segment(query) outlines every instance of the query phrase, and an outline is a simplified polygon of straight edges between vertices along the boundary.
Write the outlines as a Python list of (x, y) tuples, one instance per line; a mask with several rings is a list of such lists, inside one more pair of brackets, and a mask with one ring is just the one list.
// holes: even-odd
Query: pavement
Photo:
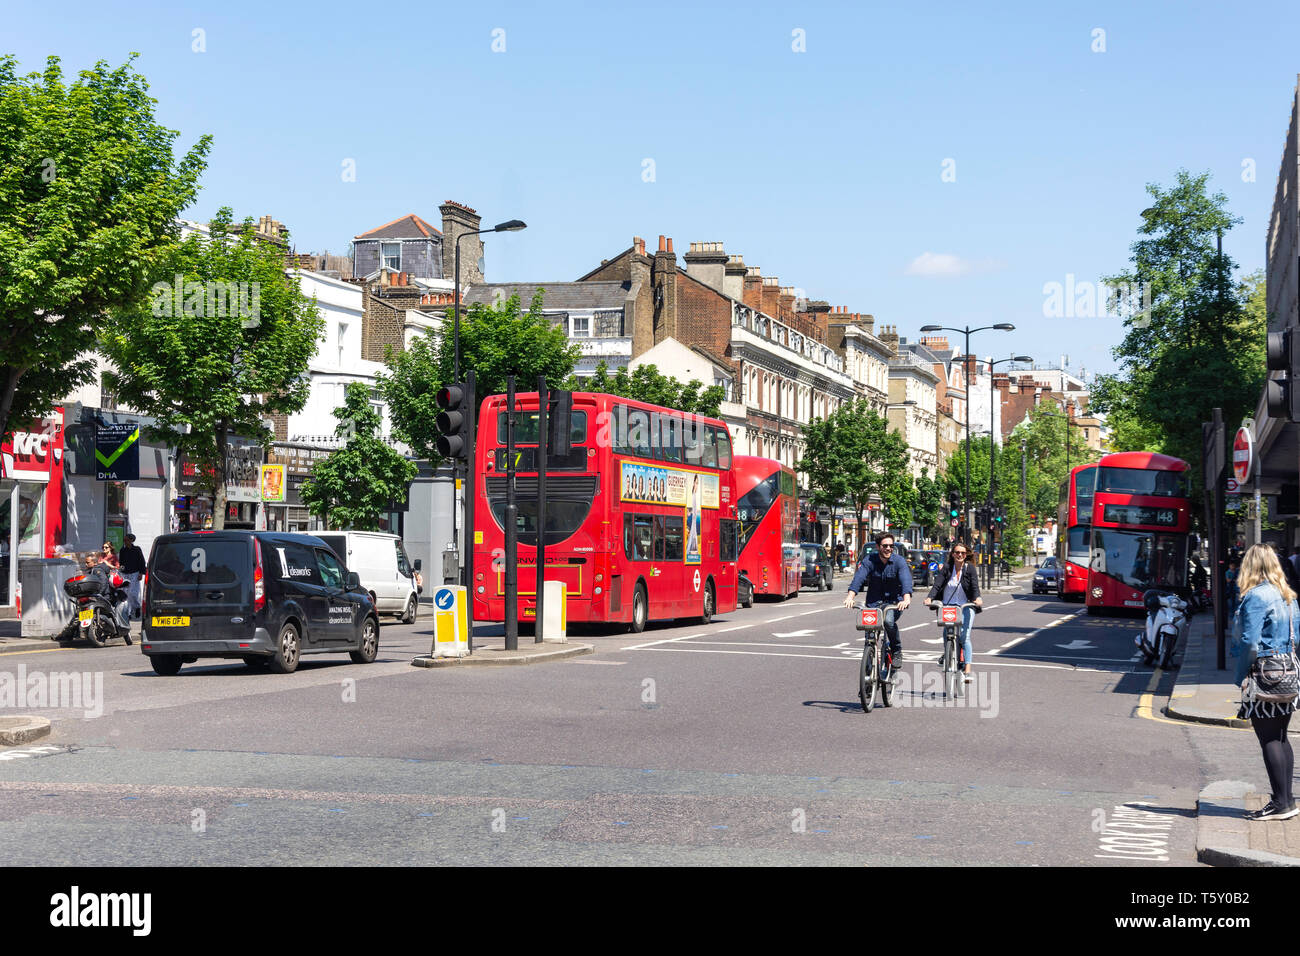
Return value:
[[(1245, 812), (1263, 807), (1270, 794), (1256, 792), (1253, 784), (1234, 780), (1219, 780), (1201, 789), (1197, 805), (1197, 856), (1201, 863), (1218, 866), (1300, 866), (1300, 815), (1286, 821), (1249, 822), (1244, 817)], [(1217, 647), (1210, 614), (1200, 614), (1192, 618), (1183, 660), (1165, 714), (1171, 718), (1250, 731), (1251, 721), (1236, 717), (1240, 700), (1240, 689), (1233, 680), (1235, 662), (1230, 653), (1231, 635), (1225, 670), (1217, 669)], [(1300, 733), (1300, 727), (1293, 721), (1290, 733)], [(1265, 779), (1260, 757), (1260, 780)]]

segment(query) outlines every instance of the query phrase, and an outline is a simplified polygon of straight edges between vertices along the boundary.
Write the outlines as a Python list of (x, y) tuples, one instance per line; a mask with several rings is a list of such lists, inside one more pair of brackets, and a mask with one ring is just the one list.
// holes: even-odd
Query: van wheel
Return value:
[(183, 663), (182, 658), (178, 655), (155, 655), (150, 658), (152, 667), (157, 674), (163, 676), (174, 676), (179, 673)]
[(644, 584), (638, 583), (634, 592), (632, 614), (632, 619), (629, 629), (632, 633), (640, 633), (644, 631), (648, 618), (648, 598)]
[(404, 613), (400, 618), (400, 623), (405, 624), (411, 624), (415, 622), (417, 614), (418, 602), (416, 595), (410, 595), (408, 599)]
[(378, 641), (378, 625), (376, 619), (372, 617), (367, 617), (363, 624), (360, 649), (350, 652), (351, 661), (358, 664), (367, 664), (373, 662), (377, 655)]
[(276, 673), (285, 674), (292, 673), (298, 667), (300, 651), (299, 633), (296, 627), (291, 623), (286, 623), (282, 626), (275, 651), (269, 662), (270, 669)]

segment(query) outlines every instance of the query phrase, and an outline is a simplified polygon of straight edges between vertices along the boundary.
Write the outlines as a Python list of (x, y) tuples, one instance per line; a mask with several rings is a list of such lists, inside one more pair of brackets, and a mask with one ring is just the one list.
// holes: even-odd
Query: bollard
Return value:
[(563, 582), (549, 580), (544, 582), (544, 620), (540, 624), (543, 643), (567, 643), (567, 597), (566, 588)]

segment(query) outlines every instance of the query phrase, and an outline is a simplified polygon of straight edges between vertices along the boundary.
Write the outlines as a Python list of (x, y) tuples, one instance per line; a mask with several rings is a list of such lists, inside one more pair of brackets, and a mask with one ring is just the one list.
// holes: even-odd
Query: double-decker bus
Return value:
[(1064, 600), (1084, 600), (1087, 589), (1088, 570), (1091, 544), (1091, 520), (1097, 464), (1085, 464), (1073, 468), (1061, 486), (1057, 518), (1057, 562), (1060, 569), (1058, 576), (1058, 596)]
[(740, 532), (740, 566), (753, 585), (755, 594), (777, 595), (783, 600), (799, 592), (803, 568), (802, 552), (795, 538), (798, 518), (794, 470), (776, 460), (752, 456), (735, 456), (734, 463), (736, 510)]
[(1098, 462), (1092, 513), (1092, 539), (1086, 600), (1089, 614), (1100, 608), (1143, 608), (1143, 591), (1154, 588), (1185, 591), (1187, 580), (1191, 503), (1188, 497), (1187, 462), (1174, 457), (1145, 452), (1128, 452), (1106, 455)]
[[(568, 621), (622, 624), (639, 633), (650, 620), (696, 617), (707, 623), (715, 613), (732, 612), (736, 608), (739, 535), (735, 514), (731, 437), (724, 422), (605, 394), (574, 392), (568, 454), (547, 454), (546, 579), (565, 583)], [(506, 397), (498, 394), (483, 401), (477, 425), (476, 464), (481, 480), (477, 496), (474, 540), (475, 572), (471, 590), (475, 620), (505, 620), (504, 526), (506, 506)], [(518, 612), (521, 622), (536, 620), (538, 393), (516, 395), (516, 465)]]

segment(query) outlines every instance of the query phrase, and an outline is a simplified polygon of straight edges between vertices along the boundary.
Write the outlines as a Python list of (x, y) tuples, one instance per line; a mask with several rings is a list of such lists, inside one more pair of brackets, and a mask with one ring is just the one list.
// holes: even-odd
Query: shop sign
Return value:
[(59, 408), (51, 415), (34, 424), (30, 431), (15, 431), (10, 439), (0, 444), (0, 477), (23, 480), (49, 482), (51, 470), (62, 465), (63, 451), (63, 412)]
[(101, 423), (96, 426), (96, 476), (97, 480), (128, 481), (138, 480), (140, 475), (139, 454), (140, 427), (136, 424), (124, 423)]

